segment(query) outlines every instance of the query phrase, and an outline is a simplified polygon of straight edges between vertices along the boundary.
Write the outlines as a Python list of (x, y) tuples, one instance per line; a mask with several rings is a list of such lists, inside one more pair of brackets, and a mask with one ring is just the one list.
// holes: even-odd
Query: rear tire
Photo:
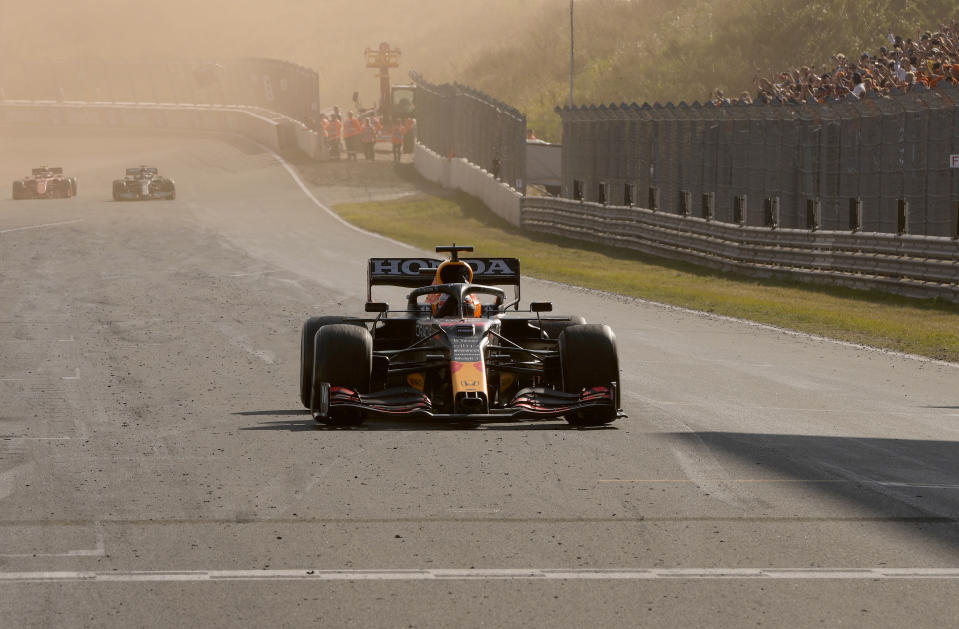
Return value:
[[(609, 326), (596, 324), (570, 325), (560, 334), (559, 341), (563, 387), (564, 391), (571, 393), (579, 393), (585, 389), (598, 386), (605, 386), (612, 382), (619, 384), (620, 378), (615, 336)], [(575, 412), (565, 416), (566, 421), (572, 426), (597, 426), (607, 424), (615, 420), (620, 403), (618, 386), (613, 409), (588, 409)]]
[(12, 198), (15, 200), (20, 200), (25, 197), (24, 190), (23, 182), (19, 181), (14, 181), (12, 187)]
[(541, 328), (546, 334), (549, 339), (558, 339), (561, 333), (566, 329), (575, 325), (585, 325), (587, 322), (585, 318), (579, 315), (570, 317), (570, 321), (541, 321)]
[[(317, 389), (323, 382), (364, 393), (369, 391), (372, 369), (372, 337), (367, 328), (349, 324), (331, 324), (323, 326), (317, 331), (314, 342), (313, 377), (313, 390)], [(351, 409), (333, 409), (329, 417), (317, 420), (328, 425), (349, 426), (362, 424), (364, 418), (361, 412)]]
[(77, 182), (75, 178), (68, 178), (69, 185), (69, 189), (70, 193), (69, 196), (76, 196), (78, 189)]

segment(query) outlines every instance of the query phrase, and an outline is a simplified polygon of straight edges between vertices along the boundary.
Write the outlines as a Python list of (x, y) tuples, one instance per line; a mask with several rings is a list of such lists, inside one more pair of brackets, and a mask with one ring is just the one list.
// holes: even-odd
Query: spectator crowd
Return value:
[[(772, 79), (757, 77), (753, 80), (756, 95), (753, 99), (748, 92), (743, 92), (738, 100), (742, 103), (791, 103), (796, 104), (813, 101), (821, 104), (832, 100), (858, 99), (868, 95), (887, 97), (895, 90), (908, 92), (914, 89), (931, 88), (946, 84), (959, 85), (959, 22), (953, 20), (949, 25), (942, 24), (937, 32), (917, 33), (915, 40), (888, 32), (888, 45), (881, 46), (877, 53), (863, 53), (857, 60), (838, 53), (832, 56), (829, 65), (824, 65), (819, 72), (809, 66), (784, 71)], [(729, 104), (730, 100), (717, 88), (710, 99), (714, 105)]]

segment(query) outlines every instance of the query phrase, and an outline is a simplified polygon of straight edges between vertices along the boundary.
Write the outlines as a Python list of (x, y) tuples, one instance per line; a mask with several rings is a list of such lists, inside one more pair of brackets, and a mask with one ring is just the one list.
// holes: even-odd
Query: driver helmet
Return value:
[[(433, 284), (464, 283), (471, 283), (473, 278), (473, 270), (467, 263), (459, 260), (445, 260), (437, 269)], [(466, 295), (464, 305), (464, 312), (468, 316), (481, 317), (481, 303), (472, 295)], [(433, 315), (436, 316), (443, 311), (449, 296), (445, 294), (428, 295), (427, 301), (431, 304)]]
[(473, 272), (471, 267), (465, 262), (458, 260), (445, 260), (437, 269), (434, 284), (457, 283), (471, 283), (473, 278)]

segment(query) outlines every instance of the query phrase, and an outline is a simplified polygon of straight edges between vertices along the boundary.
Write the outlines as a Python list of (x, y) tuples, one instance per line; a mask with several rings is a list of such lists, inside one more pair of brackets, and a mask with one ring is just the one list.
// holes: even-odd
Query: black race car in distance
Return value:
[(77, 195), (77, 183), (75, 178), (64, 176), (62, 167), (50, 167), (42, 166), (38, 168), (33, 168), (30, 175), (19, 180), (14, 181), (12, 187), (12, 196), (13, 200), (34, 199), (67, 198)]
[[(448, 260), (409, 258), (371, 258), (368, 263), (367, 316), (313, 316), (304, 323), (301, 336), (300, 400), (318, 423), (343, 427), (361, 424), (367, 417), (428, 418), (466, 424), (562, 418), (574, 426), (599, 426), (624, 416), (620, 410), (620, 377), (615, 337), (608, 325), (589, 324), (580, 316), (552, 316), (550, 302), (531, 303), (528, 311), (520, 311), (520, 271), (518, 258), (459, 258), (460, 252), (471, 252), (473, 247), (456, 246), (435, 248), (451, 255)], [(372, 301), (372, 287), (384, 285), (410, 288), (404, 308), (393, 311), (387, 303)], [(513, 286), (513, 296), (508, 296), (502, 286)]]
[(174, 180), (159, 174), (157, 168), (146, 166), (126, 168), (124, 179), (113, 180), (112, 192), (114, 201), (141, 200), (151, 200), (155, 199), (172, 200), (176, 199), (176, 190)]

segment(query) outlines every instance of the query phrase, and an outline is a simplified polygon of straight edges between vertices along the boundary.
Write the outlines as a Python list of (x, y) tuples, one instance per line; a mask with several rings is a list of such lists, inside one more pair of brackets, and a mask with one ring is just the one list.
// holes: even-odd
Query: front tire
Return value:
[[(334, 386), (349, 388), (361, 393), (369, 392), (372, 369), (372, 337), (367, 328), (349, 324), (332, 324), (321, 327), (317, 332), (314, 341), (313, 378), (312, 382), (313, 390), (317, 390), (324, 381)], [(353, 409), (331, 409), (330, 416), (317, 420), (323, 423), (336, 426), (352, 426), (362, 424), (364, 418), (360, 411)]]
[(14, 181), (12, 187), (12, 196), (13, 200), (20, 200), (25, 198), (24, 187), (23, 182), (19, 181)]
[[(559, 346), (562, 372), (563, 390), (570, 393), (579, 393), (588, 388), (599, 386), (607, 386), (612, 382), (620, 383), (618, 359), (614, 334), (609, 326), (596, 324), (568, 326), (559, 336)], [(620, 403), (617, 385), (617, 394), (612, 409), (606, 408), (584, 409), (565, 416), (566, 421), (572, 426), (597, 426), (607, 424), (615, 420)]]
[[(301, 330), (300, 393), (301, 402), (305, 408), (310, 409), (313, 389), (313, 373), (315, 342), (316, 333), (326, 325), (347, 323), (349, 319), (339, 316), (321, 316), (308, 318)], [(362, 324), (351, 324), (363, 327)]]

